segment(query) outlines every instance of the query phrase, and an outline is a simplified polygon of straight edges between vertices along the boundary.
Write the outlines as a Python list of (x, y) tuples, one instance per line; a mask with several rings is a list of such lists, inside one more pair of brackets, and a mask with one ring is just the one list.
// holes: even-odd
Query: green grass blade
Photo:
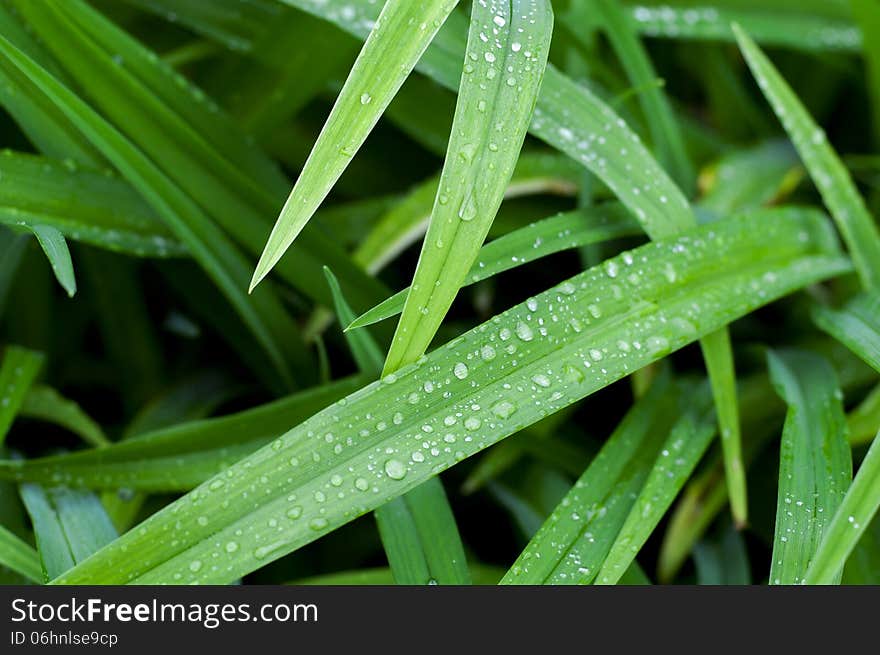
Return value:
[(187, 250), (158, 219), (150, 208), (133, 189), (107, 171), (102, 172), (77, 165), (70, 159), (66, 163), (27, 154), (4, 151), (0, 156), (0, 169), (4, 182), (0, 189), (0, 223), (29, 227), (47, 225), (59, 230), (67, 238), (131, 255), (153, 257), (186, 256)]
[[(679, 124), (671, 106), (662, 89), (653, 84), (658, 76), (643, 46), (639, 40), (626, 14), (626, 9), (614, 0), (596, 0), (592, 2), (578, 2), (573, 5), (571, 17), (576, 21), (583, 20), (585, 11), (598, 11), (602, 25), (632, 85), (644, 89), (638, 96), (642, 111), (651, 133), (651, 139), (661, 163), (665, 165), (682, 188), (692, 193), (694, 188), (695, 172), (687, 151)], [(576, 22), (572, 25), (573, 31), (577, 35)]]
[(18, 234), (0, 225), (0, 316), (2, 316), (5, 308), (8, 293), (15, 279), (16, 273), (25, 253), (28, 240), (26, 236)]
[(669, 4), (658, 6), (636, 4), (628, 8), (636, 30), (645, 36), (676, 39), (688, 39), (712, 41), (734, 41), (730, 28), (731, 23), (738, 23), (759, 42), (768, 46), (778, 46), (808, 51), (858, 51), (862, 46), (862, 36), (860, 30), (852, 22), (838, 17), (822, 16), (810, 11), (794, 12), (769, 7), (729, 7), (708, 1), (702, 6), (676, 6)]
[(53, 227), (46, 225), (34, 225), (27, 228), (34, 234), (45, 255), (58, 282), (66, 292), (69, 297), (74, 297), (76, 290), (76, 281), (69, 249), (62, 233)]
[(383, 545), (390, 561), (395, 584), (414, 585), (434, 584), (461, 585), (472, 584), (464, 551), (453, 515), (439, 478), (431, 478), (408, 493), (391, 501), (375, 512)]
[(842, 584), (851, 585), (880, 585), (880, 521), (875, 517), (866, 532), (862, 535), (848, 559), (843, 573)]
[[(629, 218), (619, 205), (610, 204), (563, 213), (537, 222), (504, 235), (483, 246), (465, 278), (463, 286), (467, 286), (492, 277), (498, 274), (554, 253), (615, 238), (637, 235), (640, 231), (637, 223)], [(352, 321), (345, 329), (350, 330), (372, 324), (393, 316), (401, 312), (409, 292), (407, 288), (390, 297)]]
[(471, 24), (453, 127), (428, 230), (424, 240), (418, 265), (386, 360), (384, 372), (389, 373), (421, 356), (430, 344), (477, 255), (497, 213), (523, 143), (542, 80), (550, 47), (553, 22), (552, 7), (544, 0), (488, 0), (473, 4)]
[(861, 537), (869, 527), (880, 506), (880, 438), (875, 438), (864, 459), (851, 485), (825, 531), (815, 555), (811, 562), (804, 578), (806, 584), (834, 584), (838, 579), (845, 563)]
[(11, 344), (5, 350), (0, 368), (0, 445), (1, 447), (10, 428), (25, 401), (30, 389), (44, 362), (44, 356), (40, 353), (25, 349)]
[(817, 125), (769, 59), (740, 27), (733, 26), (741, 50), (758, 83), (789, 135), (843, 235), (863, 285), (868, 290), (880, 290), (880, 231), (867, 209), (848, 172), (828, 142), (824, 131)]
[[(14, 0), (34, 30), (40, 34), (98, 112), (148, 158), (154, 166), (196, 206), (253, 255), (262, 251), (269, 216), (275, 213), (290, 185), (275, 162), (268, 158), (208, 96), (162, 62), (159, 57), (80, 0), (52, 1), (41, 3)], [(364, 303), (379, 299), (382, 285), (359, 270), (332, 240), (314, 229), (303, 234), (294, 256), (277, 268), (280, 276), (308, 296), (322, 302), (331, 302), (321, 268), (325, 264), (333, 267), (353, 302)], [(161, 214), (160, 209), (146, 193), (144, 197)], [(73, 50), (79, 53), (74, 59), (66, 55)], [(289, 334), (286, 342), (297, 343)]]
[(722, 445), (726, 480), (732, 513), (735, 521), (741, 526), (745, 524), (748, 514), (748, 505), (745, 469), (743, 463), (741, 434), (735, 372), (730, 338), (726, 329), (707, 336), (701, 342), (702, 352), (708, 369), (714, 373), (710, 378), (715, 404)]
[(269, 355), (284, 379), (290, 376), (285, 354), (296, 355), (291, 346), (296, 343), (294, 330), (279, 302), (269, 295), (251, 299), (247, 297), (242, 280), (246, 275), (246, 265), (242, 257), (193, 202), (169, 180), (136, 148), (122, 135), (99, 116), (79, 98), (7, 41), (0, 38), (3, 68), (20, 71), (92, 141), (105, 153), (123, 174), (152, 204), (178, 238), (187, 245), (194, 258), (199, 261), (238, 312)]
[[(439, 184), (439, 177), (435, 177), (417, 186), (403, 199), (379, 219), (357, 248), (354, 257), (366, 270), (375, 273), (383, 268), (386, 264), (421, 237), (427, 229)], [(580, 166), (566, 157), (556, 154), (531, 152), (521, 154), (505, 194), (506, 199), (536, 193), (548, 193), (574, 195), (581, 172)]]
[(20, 416), (45, 421), (58, 425), (81, 437), (88, 444), (95, 447), (102, 447), (110, 444), (99, 424), (86, 414), (78, 404), (66, 398), (53, 388), (46, 386), (36, 385), (31, 387), (24, 399), (20, 409)]
[(418, 2), (391, 0), (385, 4), (366, 41), (299, 177), (273, 228), (256, 268), (250, 286), (251, 290), (272, 269), (318, 208), (364, 141), (449, 14), (459, 0), (422, 0)]
[(813, 309), (812, 316), (817, 326), (848, 347), (851, 351), (880, 373), (880, 293), (863, 293), (849, 301), (843, 308), (837, 310), (817, 304)]
[(679, 411), (682, 390), (666, 374), (657, 379), (646, 394), (632, 407), (590, 465), (534, 536), (502, 580), (502, 584), (584, 584), (593, 580), (622, 526), (662, 444)]
[[(808, 567), (816, 555), (819, 544), (842, 500), (852, 478), (851, 454), (846, 437), (846, 424), (836, 372), (827, 361), (815, 354), (799, 351), (771, 352), (767, 353), (770, 374), (777, 391), (789, 405), (780, 448), (779, 485), (775, 532), (770, 578), (771, 584), (798, 584), (804, 582)], [(840, 568), (830, 574), (839, 578)]]
[(704, 454), (716, 432), (716, 420), (711, 411), (712, 405), (709, 390), (705, 388), (703, 393), (689, 399), (690, 406), (673, 426), (625, 520), (595, 578), (597, 584), (617, 584), (634, 561), (636, 555), (655, 529)]
[(0, 566), (4, 566), (16, 572), (35, 583), (42, 583), (44, 579), (39, 557), (36, 551), (4, 526), (0, 525)]
[(32, 520), (37, 546), (46, 580), (50, 580), (64, 573), (116, 538), (117, 533), (98, 498), (92, 492), (72, 490), (61, 487), (46, 488), (33, 484), (23, 484), (20, 488), (21, 497)]
[[(364, 330), (354, 332), (346, 332), (345, 336), (356, 363), (361, 372), (371, 377), (378, 377), (381, 371), (384, 359), (381, 351), (375, 341)], [(334, 299), (335, 310), (339, 324), (343, 328), (353, 320), (355, 316), (344, 296), (337, 280), (330, 269), (325, 267), (324, 271)]]
[[(221, 582), (233, 580), (292, 551), (413, 488), (465, 458), (661, 358), (782, 295), (852, 268), (840, 254), (826, 219), (813, 213), (780, 211), (733, 218), (624, 253), (562, 283), (458, 337), (412, 365), (363, 388), (311, 418), (148, 519), (139, 529), (128, 533), (58, 580), (62, 582)], [(242, 492), (259, 490), (257, 499), (238, 500)], [(188, 518), (210, 516), (204, 526)], [(673, 266), (676, 276), (663, 275), (665, 267)], [(222, 558), (214, 570), (213, 553)], [(266, 527), (274, 517), (277, 527)], [(174, 528), (180, 520), (187, 529)]]
[(5, 479), (111, 490), (122, 488), (143, 491), (188, 491), (237, 460), (251, 453), (305, 419), (362, 386), (366, 380), (361, 377), (352, 377), (321, 387), (298, 393), (271, 403), (226, 416), (204, 420), (185, 421), (137, 435), (107, 447), (31, 460), (0, 460), (0, 476)]

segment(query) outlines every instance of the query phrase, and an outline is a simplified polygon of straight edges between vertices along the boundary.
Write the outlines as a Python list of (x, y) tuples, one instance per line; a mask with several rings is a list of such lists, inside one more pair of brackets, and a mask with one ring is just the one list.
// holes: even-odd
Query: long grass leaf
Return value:
[(366, 138), (449, 14), (459, 0), (422, 0), (418, 2), (391, 0), (384, 5), (381, 15), (377, 18), (315, 145), (270, 235), (251, 282), (251, 289), (272, 269), (320, 205)]
[[(804, 582), (807, 571), (852, 478), (852, 460), (846, 437), (846, 425), (837, 378), (833, 368), (820, 356), (804, 351), (770, 351), (767, 356), (771, 377), (777, 390), (789, 405), (780, 448), (779, 484), (775, 531), (770, 578), (771, 584), (796, 584)], [(839, 580), (840, 568), (830, 574)]]
[(711, 411), (711, 399), (705, 391), (690, 400), (690, 406), (672, 428), (655, 462), (595, 578), (596, 584), (617, 584), (634, 561), (637, 553), (651, 535), (706, 451), (716, 431), (716, 420)]
[[(126, 177), (153, 205), (169, 227), (189, 249), (224, 293), (267, 352), (283, 378), (289, 378), (290, 373), (284, 352), (294, 354), (291, 345), (296, 343), (283, 308), (269, 295), (249, 300), (241, 281), (246, 269), (243, 259), (225, 237), (207, 218), (196, 205), (169, 180), (136, 148), (122, 135), (99, 116), (79, 98), (7, 41), (0, 37), (0, 51), (4, 68), (20, 71), (92, 141), (99, 147)], [(279, 333), (288, 333), (285, 340)]]
[(549, 51), (553, 22), (552, 7), (544, 0), (488, 0), (473, 4), (471, 24), (456, 112), (444, 166), (428, 229), (412, 284), (385, 363), (385, 372), (389, 373), (421, 356), (430, 344), (478, 253), (497, 213), (523, 143), (543, 76)]
[(20, 409), (20, 415), (27, 418), (36, 419), (52, 423), (62, 427), (79, 436), (88, 444), (95, 447), (102, 447), (110, 444), (99, 424), (86, 414), (78, 404), (62, 395), (56, 390), (50, 387), (41, 385), (36, 385), (31, 387), (24, 399)]
[[(840, 255), (825, 219), (808, 212), (776, 212), (772, 221), (763, 213), (729, 220), (627, 252), (558, 285), (479, 326), (409, 366), (358, 391), (301, 424), (158, 513), (57, 581), (62, 582), (221, 582), (233, 580), (276, 559), (396, 497), (499, 440), (653, 362), (750, 311), (796, 289), (851, 269)], [(187, 520), (185, 530), (174, 526), (193, 515), (209, 517), (204, 525)], [(661, 273), (669, 264), (676, 270), (673, 279)], [(636, 261), (643, 275), (631, 276)], [(248, 491), (247, 500), (229, 501)]]
[[(361, 372), (372, 377), (378, 377), (381, 371), (384, 359), (381, 351), (376, 343), (369, 334), (362, 331), (346, 332), (345, 336), (356, 363)], [(334, 299), (334, 306), (339, 324), (343, 328), (354, 320), (354, 313), (344, 297), (338, 281), (329, 268), (325, 267), (325, 274)]]
[(58, 282), (66, 292), (69, 297), (74, 297), (76, 290), (76, 281), (71, 256), (65, 239), (60, 231), (51, 226), (38, 224), (26, 226), (34, 234), (42, 249)]
[(70, 160), (64, 162), (5, 150), (0, 156), (0, 171), (5, 182), (0, 188), (0, 223), (16, 226), (46, 225), (56, 228), (67, 238), (131, 255), (156, 257), (185, 256), (188, 250), (173, 236), (132, 188), (108, 172), (89, 169)]
[(814, 121), (790, 87), (763, 52), (741, 28), (735, 25), (734, 30), (741, 50), (758, 84), (788, 133), (843, 235), (865, 290), (877, 290), (880, 286), (880, 232), (844, 165), (828, 142), (825, 133)]
[[(558, 252), (600, 242), (606, 240), (638, 234), (640, 230), (637, 223), (629, 218), (619, 205), (610, 204), (563, 213), (537, 222), (504, 235), (483, 246), (464, 281), (463, 286), (471, 285), (548, 255)], [(363, 327), (396, 315), (402, 311), (410, 288), (406, 288), (355, 318), (348, 326), (347, 330)]]
[(880, 438), (875, 437), (851, 485), (826, 529), (818, 548), (803, 579), (808, 584), (832, 584), (838, 579), (845, 563), (861, 537), (869, 527), (880, 506)]
[(0, 564), (18, 573), (33, 582), (40, 583), (44, 581), (43, 574), (38, 554), (32, 547), (6, 528), (0, 524)]
[(813, 320), (820, 328), (845, 345), (855, 354), (880, 373), (880, 293), (863, 293), (852, 299), (842, 309), (834, 309), (821, 305), (816, 305), (812, 311)]
[(29, 391), (43, 364), (45, 358), (43, 354), (17, 346), (11, 345), (5, 349), (0, 367), (0, 446), (2, 446), (10, 427), (25, 401)]
[(33, 524), (36, 542), (44, 575), (44, 580), (48, 581), (62, 574), (116, 538), (117, 533), (98, 498), (91, 492), (60, 487), (45, 488), (34, 484), (23, 484), (20, 488), (20, 494)]

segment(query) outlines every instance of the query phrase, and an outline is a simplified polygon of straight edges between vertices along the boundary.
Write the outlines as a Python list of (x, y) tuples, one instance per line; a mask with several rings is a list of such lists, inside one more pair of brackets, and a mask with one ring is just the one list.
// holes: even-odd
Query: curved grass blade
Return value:
[(448, 149), (430, 222), (412, 284), (385, 363), (384, 373), (390, 373), (421, 356), (430, 344), (477, 255), (499, 208), (527, 131), (549, 54), (553, 22), (552, 7), (544, 0), (488, 0), (472, 4), (472, 15), (461, 85)]
[(43, 354), (10, 344), (5, 350), (0, 368), (0, 446), (2, 446), (9, 429), (20, 410), (30, 389), (44, 362)]
[[(353, 258), (370, 272), (375, 273), (421, 237), (428, 227), (439, 184), (439, 178), (435, 177), (417, 186), (399, 203), (379, 219), (358, 247)], [(574, 196), (581, 173), (576, 163), (560, 155), (544, 153), (522, 153), (516, 164), (511, 180), (505, 192), (505, 198), (514, 198), (529, 194), (548, 193)]]
[(701, 342), (702, 353), (708, 369), (714, 374), (709, 377), (715, 401), (717, 418), (720, 431), (726, 482), (733, 516), (736, 523), (741, 527), (745, 525), (748, 514), (748, 499), (743, 460), (738, 398), (732, 348), (728, 331), (721, 330), (703, 338)]
[[(637, 235), (641, 231), (637, 223), (629, 218), (619, 205), (611, 204), (559, 214), (506, 234), (484, 245), (480, 250), (476, 260), (465, 277), (463, 286), (471, 285), (545, 256), (561, 251), (620, 237)], [(402, 311), (409, 289), (407, 287), (369, 310), (351, 322), (345, 329), (349, 330), (367, 326), (398, 314)]]
[(45, 255), (58, 282), (66, 292), (69, 297), (74, 297), (76, 290), (76, 281), (69, 249), (62, 233), (53, 227), (46, 225), (33, 225), (26, 228), (34, 234)]
[(824, 131), (817, 125), (772, 63), (741, 27), (734, 25), (733, 29), (742, 52), (759, 86), (787, 131), (840, 230), (848, 247), (865, 290), (880, 290), (880, 232), (846, 169), (828, 142)]
[(813, 320), (818, 327), (839, 341), (874, 369), (880, 373), (880, 293), (863, 293), (849, 301), (843, 308), (837, 310), (817, 304), (812, 311)]
[(385, 4), (368, 37), (301, 173), (272, 230), (251, 281), (250, 290), (272, 269), (318, 208), (366, 138), (449, 14), (459, 0), (389, 0)]
[[(771, 379), (788, 406), (780, 451), (779, 488), (770, 580), (770, 584), (799, 584), (804, 582), (808, 567), (816, 555), (819, 544), (842, 500), (852, 478), (851, 455), (846, 435), (846, 425), (837, 376), (830, 364), (820, 356), (804, 351), (770, 351), (767, 356)], [(840, 568), (830, 574), (839, 582)]]
[(749, 561), (745, 543), (740, 532), (734, 529), (733, 525), (726, 525), (720, 537), (711, 541), (703, 540), (696, 544), (693, 552), (695, 565), (697, 572), (697, 585), (752, 585)]
[(853, 15), (863, 36), (863, 46), (862, 50), (867, 71), (867, 84), (873, 110), (873, 120), (875, 143), (880, 143), (880, 8), (875, 0), (850, 0)]
[(880, 585), (880, 521), (875, 517), (866, 531), (861, 537), (848, 558), (843, 574), (841, 584), (850, 585)]
[[(378, 377), (381, 371), (383, 363), (383, 355), (375, 341), (366, 332), (360, 331), (358, 332), (346, 332), (345, 336), (352, 354), (359, 369), (363, 373), (373, 378)], [(325, 266), (324, 271), (333, 297), (337, 318), (342, 328), (354, 319), (354, 314), (343, 295), (337, 279), (329, 268)]]
[(19, 415), (23, 417), (50, 422), (62, 427), (79, 436), (87, 443), (95, 447), (108, 446), (109, 442), (98, 424), (84, 412), (78, 404), (66, 398), (53, 388), (47, 386), (37, 385), (31, 387), (24, 399), (20, 408)]
[(75, 95), (7, 41), (0, 36), (0, 64), (5, 68), (20, 71), (94, 143), (153, 205), (169, 227), (187, 246), (192, 254), (221, 289), (268, 354), (283, 379), (290, 379), (287, 356), (303, 359), (306, 354), (294, 350), (296, 332), (279, 302), (270, 295), (249, 299), (243, 288), (242, 277), (246, 275), (246, 265), (242, 257), (194, 203), (166, 177), (130, 142)]
[(42, 583), (44, 579), (39, 557), (36, 551), (4, 526), (0, 525), (0, 566), (4, 566), (18, 573), (33, 582)]
[[(640, 42), (626, 14), (626, 10), (615, 0), (596, 0), (590, 3), (574, 2), (570, 16), (576, 20), (581, 20), (588, 9), (598, 10), (601, 22), (615, 52), (633, 86), (643, 89), (638, 95), (644, 117), (648, 125), (658, 158), (670, 171), (680, 187), (690, 193), (694, 191), (695, 173), (676, 116), (662, 89), (652, 83), (658, 76), (643, 46)], [(573, 29), (573, 33), (577, 34), (579, 30)]]
[(712, 401), (709, 388), (696, 389), (688, 400), (688, 406), (683, 414), (672, 427), (666, 440), (616, 537), (595, 578), (596, 584), (617, 584), (634, 561), (638, 552), (651, 535), (706, 451), (718, 427), (712, 411)]
[(0, 460), (0, 478), (96, 489), (114, 490), (122, 488), (141, 491), (188, 491), (239, 459), (251, 453), (321, 409), (362, 386), (366, 380), (361, 377), (352, 377), (318, 388), (298, 393), (271, 403), (223, 417), (179, 423), (142, 434), (138, 434), (107, 447), (31, 460)]
[(0, 223), (31, 228), (37, 225), (47, 225), (60, 231), (65, 237), (107, 249), (137, 256), (162, 257), (188, 255), (187, 249), (174, 238), (149, 207), (133, 189), (107, 171), (101, 172), (76, 165), (71, 159), (64, 162), (5, 150), (0, 156), (0, 169), (4, 182), (0, 187)]
[(738, 23), (759, 42), (768, 46), (779, 46), (808, 51), (834, 51), (857, 52), (862, 48), (862, 36), (858, 27), (851, 22), (838, 17), (819, 15), (811, 11), (797, 12), (775, 10), (771, 7), (727, 7), (719, 3), (711, 4), (708, 0), (704, 6), (675, 6), (667, 3), (661, 6), (635, 5), (627, 8), (636, 30), (645, 36), (678, 39), (689, 39), (713, 41), (733, 41), (733, 35), (730, 30), (731, 23)]
[(117, 533), (98, 498), (92, 492), (55, 487), (47, 489), (35, 484), (22, 484), (20, 488), (20, 494), (32, 522), (45, 581), (50, 580), (64, 573), (76, 564), (84, 560), (117, 537)]
[(839, 580), (841, 572), (849, 556), (863, 534), (869, 527), (880, 506), (880, 437), (880, 432), (871, 445), (852, 483), (823, 534), (822, 540), (814, 556), (804, 577), (804, 582), (808, 584), (833, 584)]
[[(488, 321), (397, 372), (363, 388), (311, 418), (159, 512), (60, 579), (58, 583), (92, 582), (227, 582), (271, 562), (413, 488), (465, 458), (653, 362), (786, 293), (852, 269), (840, 254), (825, 218), (809, 212), (762, 212), (725, 221), (626, 252), (570, 279)], [(668, 277), (661, 272), (672, 265), (677, 275)], [(189, 519), (210, 516), (204, 525)]]

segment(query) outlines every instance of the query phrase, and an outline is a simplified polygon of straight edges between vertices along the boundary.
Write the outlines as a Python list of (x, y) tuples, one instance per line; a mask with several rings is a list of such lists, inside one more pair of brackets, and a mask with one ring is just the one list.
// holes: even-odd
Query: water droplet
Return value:
[(400, 480), (406, 476), (407, 470), (404, 463), (396, 459), (390, 459), (385, 462), (384, 467), (385, 472), (391, 479)]
[(367, 105), (372, 102), (372, 97), (371, 95), (367, 93), (363, 93), (360, 97), (360, 101), (362, 105)]
[(234, 541), (230, 541), (225, 545), (225, 549), (227, 553), (232, 553), (236, 552), (239, 548), (239, 547), (238, 543)]
[(316, 531), (321, 530), (327, 526), (327, 520), (321, 517), (313, 518), (309, 523), (309, 528)]
[(462, 380), (468, 377), (469, 371), (468, 367), (464, 362), (459, 362), (454, 365), (453, 372), (456, 378)]
[(523, 341), (527, 342), (532, 340), (534, 336), (532, 329), (523, 321), (519, 321), (516, 326), (515, 331), (517, 336)]
[(189, 570), (193, 572), (198, 572), (202, 567), (202, 562), (199, 560), (193, 560), (189, 565)]
[(485, 345), (481, 347), (480, 352), (481, 359), (485, 361), (489, 361), (493, 360), (496, 356), (496, 352), (494, 348), (490, 345)]
[(355, 488), (361, 491), (365, 491), (368, 489), (369, 485), (368, 481), (364, 477), (359, 477), (354, 481)]
[(503, 400), (497, 403), (491, 408), (494, 415), (502, 419), (505, 419), (511, 416), (517, 409), (515, 405), (509, 401)]
[(481, 425), (481, 421), (479, 418), (471, 416), (464, 420), (464, 425), (467, 430), (473, 431), (479, 429)]
[(294, 520), (298, 519), (302, 515), (303, 509), (301, 506), (297, 505), (292, 507), (286, 512), (286, 516), (291, 519)]
[(469, 190), (462, 201), (458, 214), (459, 218), (463, 221), (470, 221), (474, 219), (478, 213), (477, 208), (472, 191)]
[(551, 382), (548, 376), (541, 374), (535, 374), (531, 379), (535, 384), (541, 387), (546, 388), (550, 386)]

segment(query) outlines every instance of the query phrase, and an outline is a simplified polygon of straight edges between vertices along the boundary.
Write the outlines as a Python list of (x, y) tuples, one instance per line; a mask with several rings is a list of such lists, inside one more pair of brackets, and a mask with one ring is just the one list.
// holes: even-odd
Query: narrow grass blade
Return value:
[(733, 35), (730, 30), (731, 23), (738, 23), (759, 42), (768, 46), (779, 46), (808, 51), (833, 51), (856, 52), (862, 48), (862, 35), (857, 26), (841, 17), (824, 16), (812, 11), (795, 12), (769, 6), (763, 7), (745, 7), (726, 6), (720, 3), (712, 3), (707, 0), (703, 5), (689, 3), (685, 6), (678, 6), (668, 3), (661, 5), (635, 4), (627, 8), (636, 29), (645, 36), (675, 39), (689, 39), (713, 41), (733, 41)]
[(0, 316), (3, 315), (9, 290), (12, 286), (17, 271), (25, 253), (28, 240), (26, 236), (17, 234), (13, 231), (0, 226)]
[(751, 585), (751, 568), (745, 543), (740, 532), (734, 529), (732, 525), (727, 525), (719, 539), (709, 541), (703, 540), (696, 544), (693, 551), (695, 565), (697, 572), (697, 585)]
[(2, 446), (10, 427), (25, 401), (29, 391), (44, 362), (44, 355), (16, 346), (10, 345), (5, 350), (0, 368), (0, 446)]
[(56, 390), (50, 387), (41, 385), (36, 385), (31, 387), (24, 399), (19, 412), (23, 417), (50, 422), (66, 429), (82, 438), (85, 443), (95, 447), (102, 447), (110, 444), (100, 426), (91, 417), (87, 415), (77, 403), (64, 397)]
[(431, 584), (464, 585), (472, 583), (456, 523), (439, 478), (432, 478), (403, 496), (397, 498), (382, 506), (375, 514), (385, 550), (389, 560), (396, 584), (420, 585)]
[(717, 428), (708, 387), (697, 391), (689, 400), (689, 406), (672, 428), (630, 510), (595, 578), (596, 584), (617, 584), (633, 562), (638, 552), (651, 535), (706, 451)]
[(815, 555), (811, 562), (804, 578), (806, 584), (833, 584), (838, 581), (843, 567), (862, 535), (869, 527), (880, 506), (880, 438), (875, 437), (851, 485), (826, 529)]
[(31, 460), (0, 460), (0, 478), (109, 490), (124, 488), (142, 491), (187, 491), (244, 457), (325, 407), (361, 387), (366, 381), (361, 377), (353, 377), (332, 383), (324, 387), (308, 390), (268, 404), (223, 417), (182, 422), (136, 435), (107, 447)]
[(297, 343), (294, 330), (279, 302), (270, 295), (249, 299), (244, 292), (242, 280), (247, 268), (242, 257), (193, 202), (169, 180), (133, 145), (80, 99), (7, 41), (0, 38), (1, 63), (4, 69), (20, 71), (93, 142), (106, 154), (126, 177), (156, 208), (166, 223), (187, 247), (227, 297), (269, 355), (283, 379), (289, 379), (290, 373), (285, 352), (303, 359), (304, 353), (296, 354), (292, 346)]
[(132, 188), (108, 172), (89, 169), (68, 159), (67, 163), (27, 154), (4, 151), (0, 156), (0, 169), (4, 182), (0, 187), (0, 223), (31, 228), (37, 225), (46, 225), (57, 229), (67, 238), (130, 255), (151, 257), (184, 256), (188, 254), (187, 249), (175, 239), (150, 208)]
[(270, 235), (251, 282), (251, 290), (275, 265), (323, 201), (364, 141), (449, 14), (459, 0), (421, 0), (417, 2), (402, 0), (389, 0), (382, 9), (318, 139)]
[(848, 347), (851, 351), (880, 373), (880, 293), (863, 293), (851, 300), (842, 308), (837, 310), (817, 304), (812, 311), (813, 320), (818, 327)]
[(76, 281), (69, 249), (62, 233), (53, 227), (46, 225), (34, 225), (27, 227), (35, 236), (41, 247), (58, 282), (66, 292), (69, 297), (74, 297), (76, 290)]
[[(405, 249), (417, 241), (426, 232), (438, 190), (439, 178), (434, 177), (416, 187), (402, 200), (378, 220), (357, 248), (354, 259), (371, 272), (376, 273)], [(561, 155), (544, 153), (522, 153), (505, 193), (505, 198), (514, 198), (529, 194), (548, 193), (564, 195), (574, 195), (582, 171), (576, 163)]]
[[(385, 567), (381, 567), (331, 573), (294, 580), (290, 585), (349, 585), (353, 586), (376, 585), (391, 585), (396, 582), (391, 570)], [(504, 571), (500, 568), (483, 564), (472, 564), (468, 567), (470, 575), (475, 585), (495, 585), (502, 576)]]
[(818, 127), (789, 86), (763, 52), (741, 28), (735, 25), (734, 30), (741, 50), (758, 84), (784, 126), (843, 235), (865, 290), (880, 290), (880, 232), (846, 169), (828, 142), (824, 131)]
[[(594, 0), (590, 2), (581, 1), (574, 4), (571, 16), (577, 21), (583, 19), (583, 14), (591, 10), (598, 11), (602, 25), (632, 85), (644, 90), (637, 95), (644, 116), (651, 133), (651, 139), (659, 160), (670, 172), (681, 188), (690, 193), (694, 190), (695, 174), (679, 124), (671, 106), (662, 89), (652, 83), (658, 76), (626, 13), (626, 9), (614, 0)], [(574, 34), (578, 33), (575, 22), (572, 26)]]
[(389, 373), (413, 361), (425, 352), (446, 314), (486, 237), (500, 205), (520, 151), (534, 107), (549, 53), (553, 22), (552, 8), (545, 0), (489, 0), (472, 4), (472, 16), (463, 72), (451, 137), (428, 229), (412, 284), (386, 360), (384, 372)]
[[(779, 393), (789, 405), (780, 448), (779, 485), (775, 531), (770, 578), (771, 584), (798, 584), (804, 582), (807, 570), (816, 555), (819, 544), (842, 500), (852, 478), (851, 454), (846, 438), (846, 425), (836, 373), (827, 361), (817, 355), (803, 351), (770, 351), (768, 361), (771, 378)], [(829, 574), (839, 582), (840, 567)]]
[(714, 373), (710, 378), (713, 393), (716, 403), (717, 420), (719, 425), (725, 471), (725, 477), (733, 516), (736, 523), (741, 527), (745, 525), (748, 514), (748, 505), (745, 469), (743, 462), (741, 434), (735, 372), (730, 338), (726, 329), (705, 337), (701, 342), (702, 351), (708, 369)]
[[(376, 342), (364, 330), (354, 332), (346, 332), (345, 336), (356, 363), (361, 372), (370, 377), (378, 377), (381, 371), (384, 358)], [(329, 268), (325, 267), (324, 271), (334, 299), (335, 310), (340, 326), (345, 327), (354, 319), (354, 314), (343, 295), (337, 279)]]
[(0, 525), (0, 566), (4, 566), (37, 583), (42, 583), (44, 579), (39, 557), (35, 550), (2, 525)]
[(23, 484), (20, 488), (20, 494), (33, 523), (36, 542), (46, 582), (57, 577), (117, 538), (117, 533), (98, 498), (92, 492), (71, 490), (63, 487), (54, 487), (47, 489), (35, 484)]
[[(54, 54), (96, 111), (139, 150), (172, 186), (212, 222), (217, 224), (252, 255), (261, 252), (270, 215), (275, 212), (290, 185), (276, 163), (266, 156), (208, 96), (162, 62), (160, 58), (81, 0), (50, 0), (40, 3), (12, 0)], [(312, 229), (303, 234), (294, 258), (278, 267), (278, 274), (304, 294), (322, 302), (330, 302), (321, 267), (326, 264), (333, 267), (352, 301), (365, 304), (381, 297), (382, 285), (359, 270), (330, 238)], [(164, 206), (157, 204), (153, 196), (147, 194), (120, 168), (124, 175), (164, 219)], [(161, 198), (179, 212), (179, 203)], [(292, 346), (296, 340), (288, 335), (284, 341)], [(78, 57), (66, 56), (76, 50)], [(301, 360), (298, 369), (307, 368)], [(182, 217), (193, 220), (186, 212)]]
[[(468, 286), (548, 255), (565, 250), (616, 238), (637, 235), (640, 231), (638, 224), (629, 218), (619, 205), (610, 204), (560, 214), (506, 234), (483, 246), (461, 286)], [(351, 330), (375, 323), (398, 314), (402, 311), (409, 289), (407, 288), (390, 297), (352, 321), (346, 329)]]
[[(826, 219), (812, 213), (782, 211), (733, 218), (627, 252), (562, 283), (466, 333), (414, 363), (328, 407), (148, 519), (140, 528), (129, 532), (57, 581), (62, 582), (228, 582), (271, 562), (404, 493), (469, 456), (653, 362), (788, 292), (852, 269), (840, 255)], [(191, 519), (200, 516), (210, 517), (204, 526)], [(676, 276), (662, 274), (671, 265)]]
[(586, 470), (534, 536), (502, 580), (502, 584), (568, 584), (589, 583), (594, 579), (622, 526), (679, 411), (681, 392), (667, 374), (656, 380), (646, 395), (633, 406)]
[(861, 537), (847, 560), (844, 570), (841, 583), (847, 585), (880, 585), (880, 519), (875, 517), (866, 531)]

